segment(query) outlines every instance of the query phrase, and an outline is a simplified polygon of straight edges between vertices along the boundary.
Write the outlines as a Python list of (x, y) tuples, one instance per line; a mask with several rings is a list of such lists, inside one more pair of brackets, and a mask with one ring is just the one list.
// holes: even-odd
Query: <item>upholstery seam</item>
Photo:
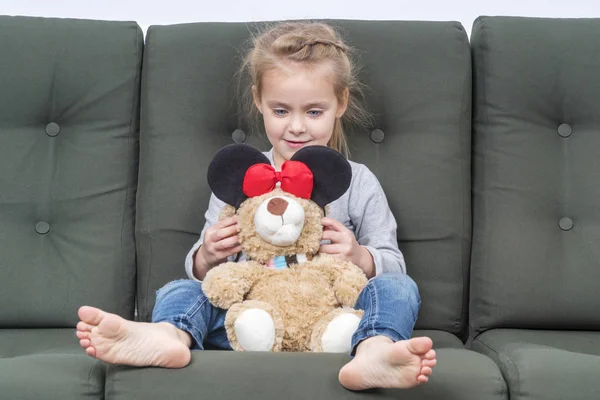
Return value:
[[(519, 370), (516, 364), (509, 356), (499, 352), (494, 348), (482, 341), (477, 337), (474, 341), (476, 341), (490, 350), (497, 355), (499, 363), (504, 360), (501, 360), (501, 356), (510, 362), (516, 372), (516, 378), (517, 376), (516, 385), (520, 392), (520, 384), (521, 380)], [(506, 383), (507, 388), (509, 393), (509, 398), (513, 397), (511, 392), (515, 385), (509, 384), (509, 379), (504, 374), (504, 373), (501, 367), (500, 371)], [(500, 367), (500, 365), (497, 366)]]
[[(145, 296), (143, 307), (144, 311), (143, 320), (145, 321), (152, 318), (152, 312), (149, 312), (149, 307), (148, 305), (150, 289), (151, 272), (153, 265), (153, 253), (152, 238), (145, 219), (144, 213), (139, 213), (140, 219), (144, 219), (143, 224), (139, 223), (145, 227), (143, 228), (140, 227), (140, 232), (147, 237), (149, 252), (148, 267), (146, 273), (146, 278), (143, 287), (146, 295)], [(142, 132), (142, 103), (144, 103), (144, 92), (143, 90), (144, 82), (148, 79), (147, 70), (140, 79), (140, 133), (138, 180), (138, 192), (141, 179), (139, 177), (141, 173), (143, 137)], [(150, 43), (149, 41), (150, 35), (153, 30), (149, 27), (146, 33), (146, 39), (144, 45), (142, 60), (142, 65), (147, 62), (150, 53), (147, 51), (150, 47)], [(137, 214), (137, 204), (136, 207), (136, 221), (138, 221)], [(139, 289), (136, 295), (139, 296)], [(148, 197), (152, 199), (153, 195)], [(147, 204), (151, 204), (149, 200)]]
[[(470, 224), (469, 247), (468, 261), (465, 265), (465, 257), (464, 244), (462, 238), (460, 241), (461, 266), (462, 274), (461, 280), (465, 286), (462, 291), (462, 299), (461, 310), (459, 320), (460, 327), (458, 333), (459, 335), (464, 328), (468, 331), (469, 300), (470, 282), (470, 261), (472, 238), (472, 223), (473, 219), (471, 218)], [(468, 59), (468, 68), (464, 75), (460, 114), (458, 135), (461, 152), (461, 176), (462, 188), (461, 192), (464, 193), (465, 185), (464, 169), (465, 167), (462, 155), (463, 144), (461, 138), (462, 128), (465, 122), (462, 108), (465, 104), (466, 89), (465, 87), (470, 77), (472, 78), (472, 66), (470, 46), (468, 40), (465, 47)], [(462, 205), (462, 216), (463, 214), (462, 228), (464, 233), (466, 224), (465, 217), (465, 195), (461, 194)], [(472, 155), (471, 146), (469, 146), (468, 155), (470, 160), (468, 171), (469, 178), (471, 177), (472, 159)], [(466, 108), (470, 111), (471, 126), (472, 124), (472, 82), (471, 85), (471, 106)], [(472, 195), (472, 184), (467, 185), (469, 199)], [(472, 125), (468, 132), (469, 140), (469, 144), (472, 140)], [(466, 35), (462, 25), (460, 31)], [(472, 203), (471, 209), (468, 215), (472, 216)], [(461, 41), (463, 44), (464, 35)]]
[[(476, 74), (477, 64), (471, 74), (476, 78), (473, 86), (478, 88), (483, 103), (487, 105), (487, 90), (485, 76), (484, 74)], [(485, 192), (486, 184), (488, 180), (484, 178), (488, 173), (487, 169), (488, 159), (484, 162), (476, 164), (479, 172), (479, 177), (478, 181), (482, 183), (483, 187), (479, 188), (481, 193)], [(473, 155), (480, 140), (477, 138), (483, 134), (477, 128), (477, 124), (473, 124), (471, 131), (472, 135), (471, 151)], [(483, 221), (479, 224), (485, 226), (487, 211), (486, 212), (487, 202), (485, 196), (479, 196), (479, 200), (481, 212), (477, 216)], [(471, 254), (471, 258), (469, 280), (470, 288), (478, 285), (471, 285), (473, 278), (473, 257), (475, 246), (474, 242), (475, 234), (474, 228), (472, 233)], [(479, 334), (485, 331), (482, 326), (482, 322), (479, 318), (475, 324), (473, 317), (468, 319), (471, 330)], [(479, 67), (487, 65), (485, 61), (485, 51), (478, 51), (478, 57), (472, 52), (472, 57), (476, 64), (477, 57), (481, 60), (481, 64)], [(481, 38), (490, 32), (485, 27), (485, 17), (479, 18), (480, 32)], [(486, 107), (482, 107), (482, 116), (485, 127), (489, 126), (489, 116)], [(474, 202), (471, 214), (473, 225), (476, 220)], [(474, 186), (476, 182), (474, 178), (471, 185), (472, 197), (474, 197)], [(490, 145), (489, 141), (485, 141), (486, 147), (484, 154), (489, 154), (488, 148)], [(480, 260), (479, 265), (487, 265), (487, 260)], [(475, 118), (478, 118), (480, 106), (475, 113)], [(469, 306), (473, 298), (472, 293), (470, 293)], [(472, 106), (472, 111), (475, 105), (482, 102), (476, 101)], [(473, 166), (475, 166), (475, 158), (473, 157)], [(484, 257), (487, 252), (483, 252)], [(469, 315), (471, 317), (471, 309)]]
[(95, 362), (94, 362), (88, 372), (87, 387), (87, 393), (90, 393), (91, 391), (91, 384), (92, 374), (95, 368)]
[[(131, 193), (135, 191), (133, 195), (134, 200), (133, 232), (134, 266), (134, 284), (132, 317), (135, 317), (137, 292), (137, 245), (135, 235), (136, 216), (137, 212), (136, 208), (137, 188), (137, 178), (134, 186), (131, 182), (133, 175), (133, 171), (128, 167), (127, 176), (127, 186), (124, 204), (123, 206), (121, 228), (121, 251), (123, 250), (124, 232), (125, 221), (127, 206), (129, 202)], [(138, 92), (138, 103), (139, 101), (139, 90), (135, 91), (138, 81), (141, 85), (140, 79), (141, 65), (141, 58), (136, 63), (136, 70), (133, 84), (129, 128), (128, 136), (127, 155), (129, 156), (131, 152), (132, 144), (135, 134), (134, 126), (136, 111), (140, 107), (136, 107), (136, 92)], [(135, 23), (134, 30), (134, 44), (135, 56), (138, 56), (139, 38), (139, 26)], [(137, 162), (135, 168), (136, 173), (139, 169), (139, 149), (138, 147), (137, 158)], [(127, 271), (124, 267), (122, 273), (124, 276)], [(128, 280), (123, 278), (124, 286)], [(126, 296), (122, 296), (121, 299), (123, 303)], [(121, 310), (125, 306), (122, 303)], [(138, 133), (139, 131), (139, 123), (138, 125)]]
[(105, 378), (103, 381), (104, 388), (103, 393), (102, 400), (104, 400), (107, 396), (107, 392), (109, 388), (113, 388), (114, 390), (114, 379), (110, 379), (111, 377), (110, 371), (113, 367), (111, 365), (107, 365), (105, 368)]

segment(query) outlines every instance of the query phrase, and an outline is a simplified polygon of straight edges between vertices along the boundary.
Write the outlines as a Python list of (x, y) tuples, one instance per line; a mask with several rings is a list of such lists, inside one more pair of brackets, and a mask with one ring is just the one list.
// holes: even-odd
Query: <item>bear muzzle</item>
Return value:
[(296, 242), (301, 234), (304, 224), (305, 215), (303, 207), (295, 200), (289, 197), (283, 196), (274, 196), (264, 200), (258, 208), (254, 217), (255, 230), (262, 239), (276, 246), (287, 246)]

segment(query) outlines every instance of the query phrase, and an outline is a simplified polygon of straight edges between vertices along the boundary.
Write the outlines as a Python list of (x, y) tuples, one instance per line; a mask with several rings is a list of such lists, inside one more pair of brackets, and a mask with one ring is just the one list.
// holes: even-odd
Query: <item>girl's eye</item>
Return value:
[(287, 114), (287, 111), (283, 109), (274, 109), (274, 113), (279, 116), (282, 116)]
[(312, 110), (308, 111), (308, 114), (312, 117), (317, 117), (322, 114), (322, 111), (320, 110)]

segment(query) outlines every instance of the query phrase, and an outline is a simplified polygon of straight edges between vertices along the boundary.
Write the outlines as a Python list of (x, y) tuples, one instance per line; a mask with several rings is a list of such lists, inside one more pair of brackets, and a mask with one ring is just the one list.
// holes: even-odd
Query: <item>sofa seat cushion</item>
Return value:
[(498, 368), (489, 358), (469, 350), (444, 348), (438, 351), (438, 365), (428, 384), (409, 390), (372, 390), (361, 392), (349, 392), (338, 383), (338, 371), (348, 360), (347, 355), (340, 354), (202, 351), (193, 351), (191, 364), (180, 370), (168, 370), (157, 368), (139, 368), (119, 366), (110, 366), (107, 371), (106, 400), (127, 399), (145, 399), (187, 398), (196, 393), (207, 399), (350, 399), (441, 399), (506, 399), (506, 386)]
[(464, 347), (463, 343), (462, 343), (458, 337), (453, 334), (445, 331), (435, 330), (414, 330), (412, 337), (427, 336), (432, 339), (435, 349), (444, 348), (455, 348), (459, 349)]
[(85, 355), (85, 353), (79, 345), (79, 341), (75, 335), (75, 329), (56, 328), (58, 329), (0, 329), (0, 358), (8, 358), (40, 354), (58, 354)]
[(532, 399), (585, 399), (598, 398), (600, 394), (600, 383), (598, 372), (600, 368), (600, 332), (572, 331), (548, 331), (495, 329), (482, 334), (475, 338), (472, 345), (473, 349), (490, 357), (498, 364), (507, 383), (511, 400)]
[(73, 329), (0, 329), (0, 378), (1, 398), (10, 399), (76, 399), (80, 398), (93, 399), (104, 399), (104, 394), (105, 366), (106, 365), (86, 355), (79, 345)]

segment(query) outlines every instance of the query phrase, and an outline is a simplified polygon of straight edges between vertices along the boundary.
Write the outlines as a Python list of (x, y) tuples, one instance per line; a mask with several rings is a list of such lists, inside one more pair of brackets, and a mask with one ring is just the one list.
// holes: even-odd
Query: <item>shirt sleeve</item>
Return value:
[(203, 242), (204, 235), (208, 227), (212, 226), (218, 222), (219, 216), (226, 204), (220, 200), (213, 194), (211, 195), (208, 208), (205, 214), (205, 224), (199, 239), (192, 247), (188, 253), (185, 260), (185, 268), (188, 278), (199, 281), (193, 274), (194, 257), (198, 249), (199, 249)]
[(390, 209), (384, 192), (376, 176), (365, 166), (356, 169), (356, 175), (352, 181), (349, 194), (349, 215), (354, 225), (357, 242), (368, 250), (373, 257), (376, 275), (391, 272), (407, 273), (404, 257), (398, 247), (397, 238), (397, 226), (396, 221)]

